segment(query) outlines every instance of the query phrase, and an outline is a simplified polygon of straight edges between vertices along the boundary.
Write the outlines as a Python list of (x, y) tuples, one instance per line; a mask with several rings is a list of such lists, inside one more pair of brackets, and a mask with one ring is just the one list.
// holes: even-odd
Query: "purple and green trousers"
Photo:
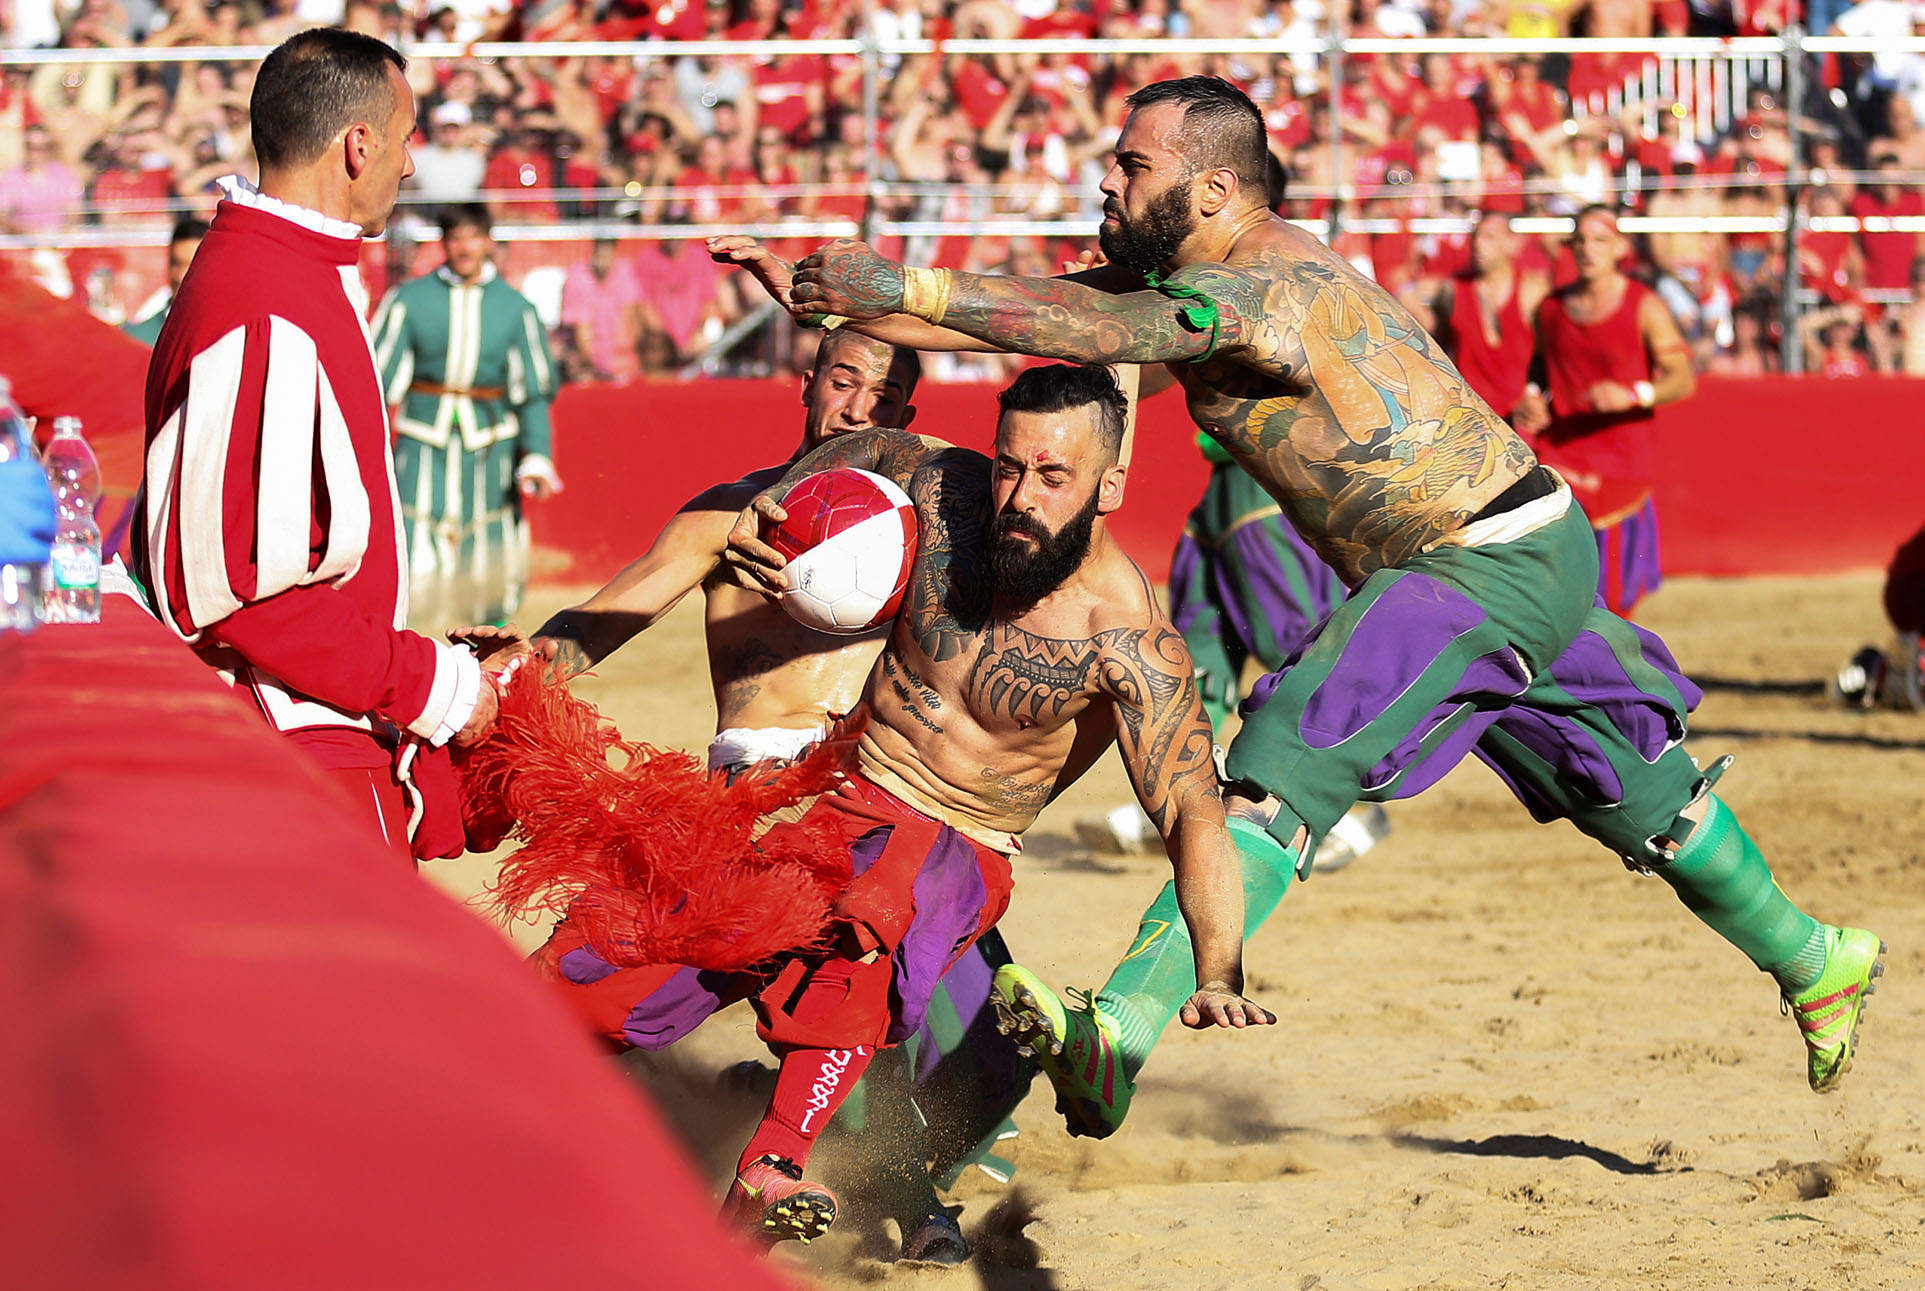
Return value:
[(1317, 840), (1356, 802), (1412, 797), (1435, 783), (1468, 753), (1491, 766), (1540, 822), (1564, 817), (1620, 855), (1645, 863), (1654, 837), (1664, 836), (1701, 788), (1703, 776), (1681, 746), (1689, 715), (1701, 698), (1658, 637), (1602, 608), (1597, 595), (1598, 547), (1583, 511), (1573, 502), (1562, 515), (1521, 536), (1480, 546), (1442, 546), (1369, 576), (1302, 643), (1283, 667), (1259, 679), (1242, 706), (1243, 725), (1227, 756), (1228, 777), (1282, 801), (1270, 833), (1287, 846), (1302, 825)]

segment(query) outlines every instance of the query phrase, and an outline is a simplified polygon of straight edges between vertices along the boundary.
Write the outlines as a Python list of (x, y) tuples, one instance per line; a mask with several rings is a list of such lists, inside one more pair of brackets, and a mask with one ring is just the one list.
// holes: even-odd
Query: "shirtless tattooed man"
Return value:
[[(649, 549), (588, 600), (559, 612), (540, 628), (531, 642), (568, 677), (588, 670), (655, 623), (693, 590), (701, 588), (717, 731), (708, 753), (710, 768), (734, 775), (763, 760), (792, 760), (819, 739), (831, 721), (855, 707), (889, 628), (853, 636), (818, 634), (728, 576), (723, 556), (730, 528), (743, 507), (808, 452), (838, 436), (875, 427), (902, 428), (912, 423), (920, 366), (917, 354), (850, 331), (827, 333), (802, 384), (802, 441), (788, 461), (706, 489), (671, 517)], [(878, 1065), (866, 1091), (871, 1112), (861, 1147), (880, 1201), (900, 1226), (904, 1259), (958, 1264), (969, 1254), (962, 1231), (933, 1191), (929, 1160), (940, 1177), (986, 1157), (1029, 1084), (1033, 1070), (995, 1030), (989, 998), (992, 973), (1010, 957), (994, 933), (957, 961), (937, 986), (939, 1024), (923, 1029), (913, 1072)], [(536, 960), (544, 974), (561, 983), (598, 1031), (619, 1044), (655, 1047), (662, 1039), (654, 996), (666, 978), (699, 975), (675, 967), (614, 971), (589, 959), (574, 931), (564, 924)], [(917, 1109), (908, 1107), (912, 1075)]]
[(830, 332), (824, 338), (803, 387), (804, 426), (801, 443), (788, 461), (709, 488), (684, 504), (645, 552), (590, 598), (553, 615), (532, 640), (568, 677), (588, 670), (654, 623), (699, 586), (705, 597), (705, 628), (717, 713), (717, 734), (708, 751), (711, 769), (738, 769), (764, 759), (793, 759), (822, 735), (831, 719), (853, 709), (887, 628), (852, 637), (818, 633), (800, 624), (775, 604), (735, 584), (723, 560), (730, 529), (743, 507), (805, 454), (837, 436), (874, 427), (907, 428), (916, 414), (911, 402), (921, 372), (916, 352), (852, 333)]
[[(743, 1154), (726, 1210), (769, 1239), (814, 1237), (835, 1217), (835, 1196), (802, 1173), (817, 1134), (878, 1050), (899, 1043), (923, 1022), (936, 976), (1001, 918), (1013, 885), (1009, 858), (1047, 800), (1115, 741), (1143, 807), (1162, 833), (1173, 866), (1177, 911), (1194, 952), (1182, 1014), (1192, 1027), (1270, 1024), (1274, 1017), (1242, 997), (1240, 875), (1189, 656), (1143, 574), (1110, 539), (1104, 518), (1121, 503), (1126, 469), (1118, 462), (1128, 404), (1111, 374), (1101, 368), (1054, 366), (1026, 371), (1002, 396), (994, 459), (889, 430), (836, 439), (797, 463), (791, 478), (839, 464), (875, 470), (900, 482), (916, 505), (922, 534), (907, 596), (861, 698), (869, 715), (847, 780), (816, 801), (802, 827), (831, 827), (851, 842), (857, 877), (836, 904), (837, 940), (828, 951), (795, 955), (755, 983), (760, 1034), (783, 1055), (770, 1108)], [(678, 1009), (666, 989), (660, 1000), (682, 1033), (701, 1019), (708, 999), (692, 984)], [(781, 517), (769, 491), (738, 526), (734, 540), (780, 563), (754, 540), (757, 513)]]
[[(1663, 877), (1690, 910), (1772, 976), (1804, 1034), (1810, 1087), (1830, 1091), (1851, 1063), (1863, 1001), (1882, 966), (1876, 935), (1816, 922), (1784, 897), (1755, 846), (1711, 789), (1726, 763), (1701, 770), (1680, 746), (1699, 696), (1658, 638), (1596, 607), (1597, 545), (1569, 489), (1478, 396), (1401, 305), (1320, 243), (1265, 209), (1266, 138), (1257, 108), (1227, 81), (1196, 76), (1139, 89), (1107, 175), (1101, 241), (1111, 266), (1054, 280), (903, 268), (860, 243), (834, 242), (798, 264), (788, 285), (779, 262), (742, 253), (805, 316), (842, 316), (867, 333), (925, 349), (988, 347), (1084, 363), (1169, 363), (1192, 415), (1278, 502), (1307, 541), (1350, 586), (1349, 597), (1284, 667), (1255, 686), (1227, 761), (1230, 814), (1265, 826), (1269, 853), (1241, 848), (1252, 924), (1273, 908), (1308, 849), (1357, 800), (1409, 796), (1432, 784), (1468, 752), (1490, 764), (1541, 822), (1564, 816), (1638, 870)], [(1134, 1076), (1190, 988), (1190, 953), (1167, 893), (1145, 916), (1135, 944), (1090, 1011), (1069, 1011), (1033, 975), (1012, 966), (997, 978), (1014, 1034), (1036, 1050), (1078, 1132), (1102, 1136), (1121, 1123)]]

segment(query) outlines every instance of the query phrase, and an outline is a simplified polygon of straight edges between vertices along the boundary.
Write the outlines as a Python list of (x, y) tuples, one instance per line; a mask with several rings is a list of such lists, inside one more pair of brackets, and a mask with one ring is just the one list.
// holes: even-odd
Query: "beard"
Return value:
[[(1015, 606), (1029, 607), (1059, 588), (1083, 562), (1089, 551), (1097, 509), (1097, 490), (1093, 489), (1087, 504), (1054, 535), (1028, 516), (1019, 512), (996, 518), (988, 552), (990, 589), (995, 597)], [(1020, 532), (1032, 540), (1026, 543), (1012, 536)]]
[(1099, 232), (1099, 243), (1104, 254), (1112, 263), (1139, 273), (1145, 273), (1170, 261), (1185, 240), (1195, 231), (1196, 223), (1188, 181), (1177, 181), (1148, 204), (1140, 223), (1131, 224), (1115, 199), (1105, 199), (1104, 214), (1116, 218), (1115, 226), (1104, 225)]

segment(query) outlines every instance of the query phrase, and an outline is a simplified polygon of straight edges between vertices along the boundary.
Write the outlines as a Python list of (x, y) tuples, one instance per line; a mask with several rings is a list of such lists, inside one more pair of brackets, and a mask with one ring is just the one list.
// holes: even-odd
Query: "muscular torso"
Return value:
[[(887, 626), (856, 636), (831, 635), (806, 628), (774, 602), (734, 584), (720, 568), (704, 581), (706, 641), (719, 730), (733, 727), (803, 729), (820, 727), (855, 708), (888, 630)], [(783, 467), (753, 473), (719, 498), (743, 505), (781, 476)]]
[(986, 505), (987, 465), (979, 468), (920, 473), (912, 489), (923, 525), (923, 551), (905, 608), (870, 677), (865, 697), (872, 715), (858, 749), (863, 773), (915, 806), (990, 844), (1024, 831), (1036, 818), (1068, 766), (1075, 775), (1110, 740), (1120, 677), (1131, 673), (1134, 685), (1155, 685), (1131, 666), (1133, 653), (1181, 642), (1155, 605), (1143, 574), (1099, 531), (1090, 560), (1041, 606), (1004, 619), (973, 613)]
[(1244, 236), (1226, 263), (1265, 283), (1261, 323), (1246, 327), (1241, 345), (1219, 357), (1170, 365), (1185, 390), (1191, 414), (1278, 502), (1313, 548), (1353, 586), (1381, 567), (1397, 566), (1474, 515), (1535, 465), (1530, 449), (1468, 386), (1449, 359), (1397, 301), (1307, 234), (1275, 219)]

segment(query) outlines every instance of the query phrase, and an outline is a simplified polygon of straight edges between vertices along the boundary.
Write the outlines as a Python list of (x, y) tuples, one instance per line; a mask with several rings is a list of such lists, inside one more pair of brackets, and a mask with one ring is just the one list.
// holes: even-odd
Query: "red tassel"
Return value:
[(830, 907), (853, 873), (847, 841), (835, 825), (818, 821), (765, 832), (767, 815), (831, 788), (849, 761), (858, 729), (846, 721), (809, 754), (791, 765), (757, 768), (730, 785), (690, 754), (626, 741), (597, 711), (534, 667), (523, 667), (511, 679), (491, 734), (463, 754), (464, 817), (476, 846), (507, 835), (524, 844), (505, 861), (491, 895), (501, 916), (566, 915), (600, 957), (620, 967), (668, 963), (733, 972), (827, 940)]

